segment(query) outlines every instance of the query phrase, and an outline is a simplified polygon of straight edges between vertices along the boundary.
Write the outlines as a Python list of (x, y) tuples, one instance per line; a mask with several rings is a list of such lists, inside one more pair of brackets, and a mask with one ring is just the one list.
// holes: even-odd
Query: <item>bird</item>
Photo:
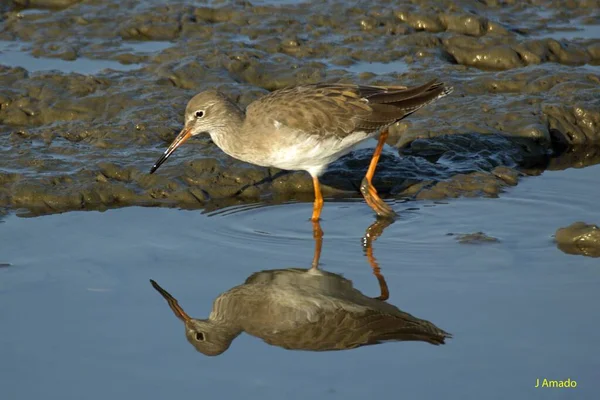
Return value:
[[(352, 282), (341, 275), (325, 271), (318, 267), (321, 251), (323, 234), (317, 222), (314, 228), (315, 248), (312, 264), (308, 269), (292, 268), (265, 270), (252, 274), (243, 283), (219, 295), (213, 303), (212, 311), (207, 319), (191, 318), (172, 295), (151, 278), (150, 283), (164, 298), (176, 316), (184, 323), (186, 337), (196, 350), (208, 356), (216, 356), (226, 351), (237, 336), (244, 332), (262, 339), (269, 344), (292, 350), (329, 351), (350, 349), (392, 341), (422, 341), (437, 345), (443, 344), (451, 335), (428, 321), (412, 316), (386, 301), (389, 294), (387, 285), (372, 254), (367, 251), (367, 258), (380, 285), (381, 296), (368, 297), (354, 287)], [(369, 227), (363, 240), (365, 249), (372, 249), (372, 243), (388, 225), (379, 221)]]
[(328, 351), (350, 349), (392, 341), (422, 341), (437, 345), (443, 344), (450, 335), (430, 322), (413, 316), (384, 301), (368, 297), (353, 287), (352, 282), (338, 274), (311, 268), (288, 268), (262, 271), (253, 274), (242, 284), (231, 289), (217, 297), (213, 304), (212, 311), (207, 319), (192, 319), (179, 305), (176, 299), (152, 279), (151, 284), (165, 299), (176, 316), (184, 322), (186, 338), (196, 350), (208, 356), (218, 356), (229, 348), (233, 340), (243, 332), (259, 338), (268, 344), (291, 350)]
[(380, 218), (394, 218), (397, 213), (379, 197), (372, 181), (379, 158), (388, 136), (388, 128), (428, 104), (451, 93), (454, 89), (435, 79), (419, 86), (376, 86), (342, 83), (326, 83), (306, 84), (275, 90), (252, 102), (243, 110), (220, 91), (211, 89), (196, 94), (188, 103), (185, 110), (184, 127), (151, 168), (150, 173), (154, 173), (171, 155), (176, 149), (193, 136), (207, 133), (215, 144), (226, 154), (238, 160), (264, 167), (274, 167), (285, 170), (305, 170), (312, 176), (315, 197), (311, 221), (319, 221), (323, 205), (323, 200), (319, 180), (329, 164), (348, 153), (361, 142), (379, 135), (379, 139), (366, 174), (361, 183), (360, 190), (366, 202)]

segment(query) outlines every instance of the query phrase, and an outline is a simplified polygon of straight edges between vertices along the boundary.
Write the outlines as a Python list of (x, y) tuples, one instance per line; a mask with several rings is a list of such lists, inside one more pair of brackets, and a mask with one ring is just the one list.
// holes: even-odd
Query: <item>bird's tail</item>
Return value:
[(439, 328), (429, 321), (419, 319), (411, 316), (413, 318), (407, 319), (403, 319), (403, 321), (398, 327), (387, 330), (376, 336), (376, 340), (380, 342), (389, 341), (420, 341), (427, 342), (434, 345), (438, 345), (445, 344), (446, 339), (452, 338), (453, 335)]
[(392, 89), (369, 96), (369, 102), (377, 104), (384, 104), (393, 106), (402, 109), (408, 115), (427, 105), (434, 101), (451, 93), (453, 90), (453, 86), (446, 86), (445, 84), (434, 79), (422, 85), (398, 90)]

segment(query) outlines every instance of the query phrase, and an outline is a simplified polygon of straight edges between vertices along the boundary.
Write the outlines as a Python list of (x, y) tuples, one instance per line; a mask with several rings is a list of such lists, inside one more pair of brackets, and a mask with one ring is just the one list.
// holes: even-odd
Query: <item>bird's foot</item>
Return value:
[(379, 217), (387, 218), (391, 219), (395, 218), (397, 214), (393, 210), (392, 208), (379, 197), (377, 191), (370, 181), (365, 177), (361, 183), (360, 190), (367, 203), (375, 212)]

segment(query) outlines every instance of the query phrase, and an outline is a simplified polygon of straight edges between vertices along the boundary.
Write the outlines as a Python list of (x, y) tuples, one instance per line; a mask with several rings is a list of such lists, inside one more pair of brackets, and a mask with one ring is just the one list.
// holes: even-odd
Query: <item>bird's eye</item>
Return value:
[(197, 332), (195, 335), (195, 339), (198, 341), (204, 341), (205, 339), (205, 337), (203, 333), (201, 332)]
[(195, 117), (198, 118), (202, 118), (204, 115), (204, 111), (196, 111), (195, 113)]

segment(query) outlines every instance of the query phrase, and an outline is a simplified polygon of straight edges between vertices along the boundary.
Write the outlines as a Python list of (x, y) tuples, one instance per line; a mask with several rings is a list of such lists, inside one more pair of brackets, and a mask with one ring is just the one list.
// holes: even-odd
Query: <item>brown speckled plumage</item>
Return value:
[(178, 147), (192, 136), (205, 132), (209, 134), (215, 144), (227, 154), (237, 159), (260, 166), (280, 168), (286, 170), (304, 170), (310, 173), (314, 182), (315, 198), (312, 221), (319, 220), (323, 202), (318, 180), (329, 164), (351, 151), (358, 144), (381, 133), (368, 171), (361, 185), (361, 192), (367, 202), (379, 216), (392, 218), (396, 213), (380, 198), (371, 182), (377, 163), (388, 133), (388, 127), (435, 100), (450, 93), (452, 88), (433, 80), (423, 85), (414, 87), (394, 86), (371, 86), (348, 84), (324, 83), (281, 89), (268, 94), (250, 104), (245, 112), (218, 91), (210, 90), (198, 94), (191, 99), (186, 108), (184, 129), (152, 167), (150, 173), (156, 171)]
[(262, 97), (249, 105), (246, 111), (246, 120), (252, 121), (251, 126), (262, 126), (271, 125), (274, 119), (292, 130), (301, 130), (320, 137), (334, 135), (338, 138), (343, 138), (356, 131), (363, 131), (368, 134), (377, 131), (402, 119), (431, 102), (453, 90), (436, 81), (435, 79), (421, 86), (410, 88), (403, 86), (371, 86), (348, 84), (331, 84), (325, 83), (299, 86), (278, 90)]
[[(199, 351), (208, 355), (217, 355), (225, 351), (236, 337), (243, 332), (263, 339), (266, 343), (288, 349), (322, 351), (350, 349), (390, 341), (423, 341), (436, 345), (443, 344), (451, 335), (427, 321), (415, 317), (384, 301), (368, 297), (353, 287), (352, 282), (337, 274), (314, 269), (290, 269), (260, 271), (250, 276), (244, 284), (237, 286), (222, 294), (214, 302), (212, 312), (207, 320), (184, 318), (187, 340)], [(153, 286), (169, 301), (170, 295), (153, 282)]]

